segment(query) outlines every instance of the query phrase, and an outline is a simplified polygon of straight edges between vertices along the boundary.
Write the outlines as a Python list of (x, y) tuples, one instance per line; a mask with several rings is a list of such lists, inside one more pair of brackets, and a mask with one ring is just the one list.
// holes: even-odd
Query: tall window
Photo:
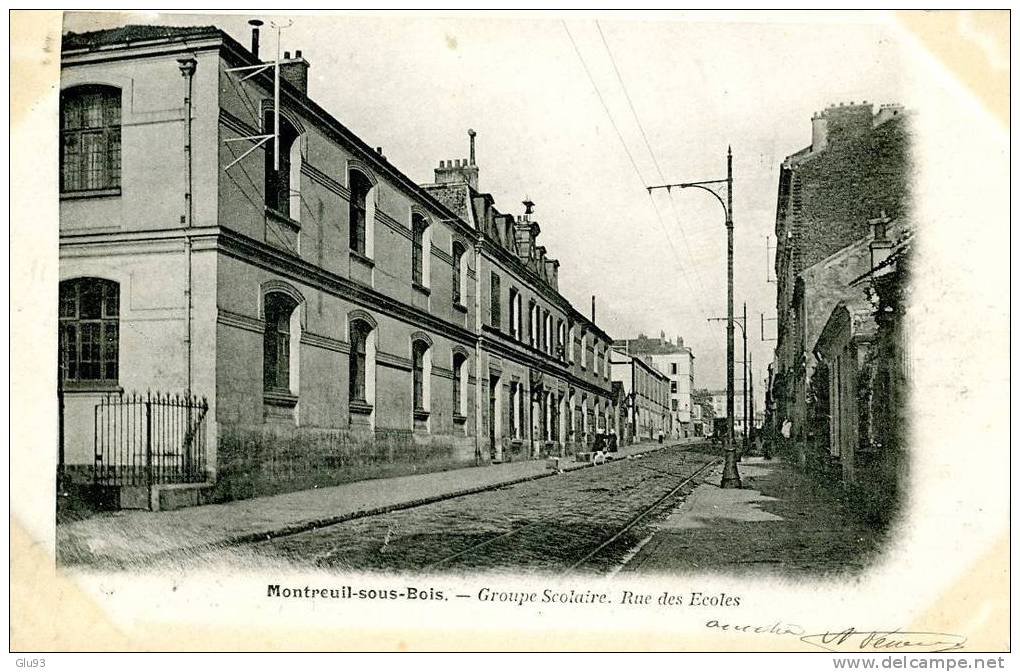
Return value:
[(538, 315), (536, 303), (533, 300), (529, 302), (529, 344), (533, 347), (537, 345), (538, 321)]
[(366, 392), (367, 358), (367, 344), (372, 328), (368, 323), (359, 320), (351, 323), (350, 332), (349, 379), (349, 399), (354, 402), (367, 403)]
[(677, 373), (677, 364), (675, 363), (671, 363), (670, 368), (671, 374), (676, 375)]
[(509, 290), (509, 301), (510, 335), (516, 339), (520, 339), (520, 322), (519, 307), (520, 295), (516, 288), (512, 287)]
[[(267, 207), (289, 217), (297, 218), (299, 207), (291, 208), (292, 191), (296, 192), (298, 184), (292, 184), (292, 178), (299, 179), (299, 175), (292, 175), (292, 168), (300, 169), (299, 162), (292, 167), (292, 151), (299, 134), (281, 114), (280, 123), (279, 170), (275, 168), (274, 142), (272, 138), (265, 143), (265, 202)], [(264, 120), (265, 133), (273, 133), (274, 116), (271, 110), (266, 112)]]
[(464, 262), (464, 257), (466, 250), (465, 246), (459, 242), (455, 241), (452, 248), (453, 263), (452, 290), (452, 299), (455, 304), (462, 305), (464, 300), (464, 279), (465, 275)]
[(369, 193), (372, 188), (372, 183), (364, 174), (353, 169), (349, 174), (350, 197), (349, 212), (349, 222), (350, 249), (362, 255), (366, 254), (367, 206), (367, 201)]
[(275, 292), (266, 295), (265, 300), (264, 367), (264, 388), (270, 390), (290, 392), (290, 323), (293, 312), (297, 304), (293, 299), (285, 294)]
[(428, 344), (423, 341), (414, 341), (412, 348), (412, 372), (413, 394), (413, 407), (415, 411), (421, 411), (426, 410), (425, 401), (425, 359), (428, 348)]
[(464, 366), (466, 359), (465, 355), (456, 352), (453, 356), (453, 414), (462, 416), (467, 414), (464, 405), (464, 383), (465, 379), (464, 372)]
[(65, 91), (61, 96), (61, 149), (60, 153), (61, 169), (61, 192), (67, 192), (112, 189), (118, 189), (121, 184), (121, 92), (118, 88), (102, 86), (80, 86)]
[(501, 297), (500, 276), (493, 271), (490, 276), (490, 322), (492, 327), (496, 329), (501, 329)]
[(412, 217), (412, 282), (418, 285), (424, 285), (423, 266), (423, 253), (425, 230), (428, 224), (424, 217), (415, 213)]
[(116, 282), (95, 278), (81, 278), (61, 282), (59, 289), (59, 336), (61, 364), (65, 381), (83, 381), (116, 382), (118, 378), (119, 324), (119, 286)]

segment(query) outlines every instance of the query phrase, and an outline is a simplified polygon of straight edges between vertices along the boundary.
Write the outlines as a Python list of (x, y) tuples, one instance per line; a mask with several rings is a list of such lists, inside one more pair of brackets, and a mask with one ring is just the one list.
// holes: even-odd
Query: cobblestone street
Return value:
[[(657, 512), (667, 511), (690, 487), (677, 487), (720, 458), (679, 447), (671, 447), (638, 457), (617, 460), (604, 465), (379, 516), (373, 516), (240, 548), (254, 564), (285, 562), (300, 566), (315, 566), (347, 570), (418, 570), (451, 571), (474, 569), (549, 572), (577, 569), (604, 573), (615, 568), (635, 544), (648, 534), (648, 526)], [(211, 555), (207, 560), (226, 560), (227, 551)], [(648, 513), (628, 529), (636, 516)]]

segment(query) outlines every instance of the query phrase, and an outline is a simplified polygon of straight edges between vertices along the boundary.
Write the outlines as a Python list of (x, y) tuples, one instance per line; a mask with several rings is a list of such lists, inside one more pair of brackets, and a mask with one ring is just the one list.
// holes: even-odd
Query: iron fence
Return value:
[(105, 397), (95, 406), (95, 449), (94, 480), (98, 485), (117, 486), (203, 482), (206, 477), (206, 441), (205, 420), (208, 410), (207, 399), (191, 395), (169, 394), (147, 392)]

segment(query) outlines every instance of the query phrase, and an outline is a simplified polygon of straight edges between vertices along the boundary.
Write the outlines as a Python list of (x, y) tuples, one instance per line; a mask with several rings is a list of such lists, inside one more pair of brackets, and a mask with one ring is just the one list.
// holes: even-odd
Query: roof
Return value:
[(650, 355), (691, 354), (691, 349), (685, 346), (677, 345), (667, 339), (659, 338), (650, 338), (642, 335), (635, 339), (618, 339), (613, 342), (614, 346), (626, 348), (628, 352), (635, 354)]
[(204, 37), (218, 35), (222, 32), (214, 26), (195, 26), (191, 27), (144, 25), (127, 25), (121, 27), (80, 33), (70, 32), (63, 35), (62, 46), (63, 50), (89, 49), (118, 44), (126, 44), (162, 40), (178, 40), (191, 37)]

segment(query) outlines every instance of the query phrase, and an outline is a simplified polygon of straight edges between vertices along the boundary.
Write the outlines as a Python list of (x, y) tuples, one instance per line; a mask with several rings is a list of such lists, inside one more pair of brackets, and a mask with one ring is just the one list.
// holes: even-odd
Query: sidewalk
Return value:
[(766, 461), (759, 457), (747, 457), (738, 465), (743, 488), (725, 490), (718, 487), (721, 477), (721, 465), (707, 472), (688, 498), (663, 521), (620, 572), (709, 572), (729, 575), (766, 572), (818, 575), (841, 572), (857, 572), (864, 568), (880, 549), (882, 534), (858, 519), (830, 492), (823, 491), (806, 475), (791, 465), (778, 460)]
[[(331, 487), (163, 512), (123, 511), (60, 525), (56, 529), (57, 558), (61, 564), (95, 564), (124, 566), (143, 562), (153, 557), (173, 552), (248, 542), (417, 505), (554, 475), (542, 459), (491, 465), (385, 479), (361, 481)], [(622, 457), (678, 444), (646, 442), (622, 448), (615, 456)], [(563, 471), (574, 471), (591, 465), (567, 460), (562, 461)]]

